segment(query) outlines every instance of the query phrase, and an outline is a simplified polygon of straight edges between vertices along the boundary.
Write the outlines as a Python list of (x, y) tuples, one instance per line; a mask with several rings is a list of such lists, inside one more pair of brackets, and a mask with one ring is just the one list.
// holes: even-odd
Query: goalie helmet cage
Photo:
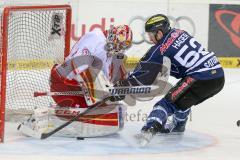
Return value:
[(44, 6), (7, 6), (0, 9), (0, 20), (1, 24), (0, 29), (0, 92), (1, 95), (0, 100), (0, 142), (4, 142), (4, 128), (6, 119), (13, 118), (8, 116), (17, 116), (22, 114), (23, 116), (37, 107), (47, 107), (51, 103), (52, 99), (47, 97), (34, 99), (33, 94), (34, 91), (39, 91), (49, 89), (49, 77), (52, 66), (56, 63), (62, 62), (69, 53), (70, 49), (70, 39), (71, 17), (71, 7), (68, 5), (48, 5)]

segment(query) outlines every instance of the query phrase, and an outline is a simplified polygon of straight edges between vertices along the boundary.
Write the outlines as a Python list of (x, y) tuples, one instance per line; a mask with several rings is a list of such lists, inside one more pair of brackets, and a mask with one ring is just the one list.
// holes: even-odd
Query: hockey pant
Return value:
[(154, 105), (153, 109), (149, 115), (147, 120), (147, 124), (153, 121), (156, 121), (163, 125), (166, 123), (168, 117), (172, 115), (173, 115), (173, 119), (174, 117), (176, 121), (186, 121), (189, 114), (190, 113), (190, 109), (193, 105), (197, 105), (201, 103), (221, 91), (224, 85), (224, 77), (219, 78), (210, 80), (197, 80), (190, 76), (188, 76), (181, 80), (171, 89), (170, 90), (166, 96), (157, 103)]

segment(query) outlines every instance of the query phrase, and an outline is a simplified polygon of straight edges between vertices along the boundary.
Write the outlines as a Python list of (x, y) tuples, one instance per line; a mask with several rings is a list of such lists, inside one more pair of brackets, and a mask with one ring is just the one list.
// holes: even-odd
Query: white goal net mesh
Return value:
[[(3, 26), (3, 12), (1, 12), (1, 23), (2, 21), (1, 33), (7, 29), (7, 66), (6, 87), (6, 118), (14, 119), (18, 116), (30, 114), (34, 107), (48, 107), (52, 101), (51, 97), (34, 97), (33, 95), (35, 91), (49, 91), (49, 77), (52, 66), (56, 63), (62, 62), (64, 59), (64, 55), (66, 51), (66, 42), (66, 33), (67, 13), (66, 8), (35, 8), (29, 9), (15, 9), (9, 11), (8, 21)], [(0, 50), (5, 44), (3, 41), (3, 36), (6, 36), (1, 34), (0, 41)]]

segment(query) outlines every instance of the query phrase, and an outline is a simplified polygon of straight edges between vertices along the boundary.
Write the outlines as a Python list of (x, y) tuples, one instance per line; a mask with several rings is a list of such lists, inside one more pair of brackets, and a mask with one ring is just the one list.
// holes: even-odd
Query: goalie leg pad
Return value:
[[(124, 126), (124, 118), (126, 111), (125, 106), (121, 104), (108, 104), (110, 105), (105, 104), (88, 114), (80, 117), (79, 119), (63, 129), (56, 134), (57, 136), (72, 137), (93, 137), (104, 136), (116, 133), (120, 131)], [(66, 120), (55, 117), (52, 121), (51, 123), (58, 125), (62, 123), (66, 122)]]
[(34, 113), (29, 117), (29, 119), (23, 122), (19, 125), (18, 130), (24, 134), (29, 136), (33, 136), (33, 133), (40, 133), (48, 131), (50, 127), (49, 124), (49, 115), (48, 108), (36, 108), (38, 109), (34, 109)]

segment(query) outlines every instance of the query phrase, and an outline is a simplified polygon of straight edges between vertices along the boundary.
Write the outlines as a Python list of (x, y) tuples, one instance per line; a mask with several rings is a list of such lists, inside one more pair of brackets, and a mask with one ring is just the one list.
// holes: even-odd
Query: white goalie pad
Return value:
[[(97, 108), (91, 112), (85, 115), (80, 117), (79, 119), (55, 134), (54, 136), (69, 137), (93, 137), (104, 136), (116, 133), (121, 130), (124, 126), (124, 119), (126, 111), (126, 107), (121, 104), (106, 104)], [(42, 133), (48, 132), (56, 128), (67, 121), (74, 116), (85, 109), (81, 108), (81, 109), (77, 108), (67, 108), (69, 109), (63, 108), (48, 109), (48, 112), (36, 111), (34, 116), (33, 114), (27, 121), (22, 123), (18, 128), (19, 131), (28, 136), (39, 138), (41, 134)]]
[[(108, 104), (110, 105), (100, 107), (84, 116), (81, 117), (79, 121), (75, 121), (70, 125), (66, 127), (62, 130), (57, 133), (56, 132), (56, 136), (72, 137), (96, 137), (110, 135), (119, 132), (124, 126), (124, 119), (126, 111), (126, 107), (121, 104)], [(57, 118), (56, 117), (52, 119), (51, 123), (57, 126), (67, 121), (65, 119)]]
[(34, 109), (32, 114), (30, 115), (28, 119), (20, 124), (19, 123), (18, 129), (19, 131), (28, 136), (33, 136), (33, 134), (41, 133), (46, 132), (47, 132), (50, 126), (49, 125), (49, 112), (48, 108), (36, 108), (38, 109)]

